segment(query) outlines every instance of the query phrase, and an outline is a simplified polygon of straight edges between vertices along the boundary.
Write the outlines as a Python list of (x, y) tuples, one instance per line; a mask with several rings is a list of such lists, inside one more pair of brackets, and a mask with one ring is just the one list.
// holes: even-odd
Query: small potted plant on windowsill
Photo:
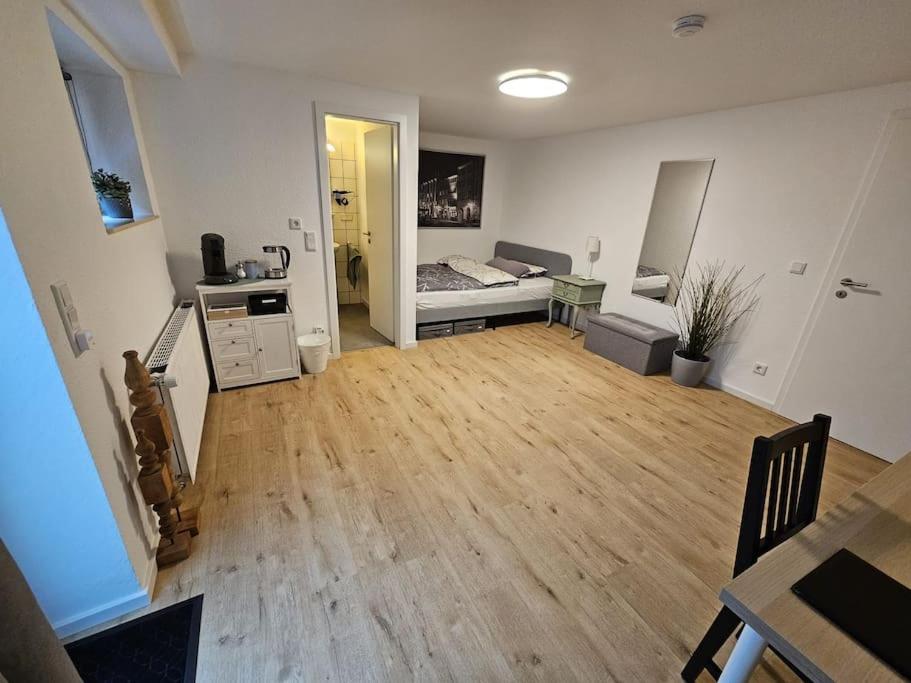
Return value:
[(132, 219), (134, 215), (130, 199), (131, 186), (129, 181), (122, 179), (115, 173), (107, 173), (100, 168), (91, 174), (92, 182), (98, 199), (102, 214), (106, 217), (120, 219)]
[(677, 274), (675, 278), (679, 296), (674, 310), (676, 323), (680, 336), (680, 345), (672, 357), (672, 378), (675, 383), (690, 387), (698, 386), (706, 375), (711, 361), (709, 354), (744, 316), (753, 311), (759, 303), (756, 289), (763, 275), (744, 285), (738, 284), (744, 267), (726, 269), (723, 263), (715, 263), (697, 266), (695, 272), (691, 269), (688, 275), (682, 278)]

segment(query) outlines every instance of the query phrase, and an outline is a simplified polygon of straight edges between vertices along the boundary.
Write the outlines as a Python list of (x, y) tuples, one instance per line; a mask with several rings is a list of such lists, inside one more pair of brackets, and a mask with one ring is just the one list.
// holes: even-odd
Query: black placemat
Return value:
[(904, 677), (911, 678), (911, 650), (908, 639), (911, 628), (911, 590), (846, 549), (841, 549), (792, 586), (792, 591), (835, 625)]
[(196, 668), (203, 594), (193, 598), (68, 644), (65, 648), (80, 675), (86, 683), (105, 682), (156, 682), (193, 683), (196, 679)]

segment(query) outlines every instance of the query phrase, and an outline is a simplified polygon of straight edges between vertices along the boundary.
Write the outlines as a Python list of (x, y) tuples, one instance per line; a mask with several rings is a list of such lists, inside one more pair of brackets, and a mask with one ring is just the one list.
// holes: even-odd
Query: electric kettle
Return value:
[[(268, 265), (263, 272), (263, 277), (267, 279), (279, 279), (287, 277), (287, 270), (290, 264), (290, 251), (287, 246), (279, 245), (265, 245), (262, 250), (267, 254), (267, 261)], [(280, 265), (277, 264), (280, 258)]]

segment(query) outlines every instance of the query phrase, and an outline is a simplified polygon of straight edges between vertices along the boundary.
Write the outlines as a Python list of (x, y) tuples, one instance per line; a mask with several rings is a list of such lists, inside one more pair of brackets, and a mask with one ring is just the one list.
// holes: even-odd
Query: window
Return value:
[(154, 215), (152, 209), (122, 77), (72, 30), (55, 15), (48, 12), (49, 27), (61, 68), (61, 78), (69, 98), (76, 132), (80, 138), (85, 156), (87, 172), (93, 179), (102, 220), (107, 230), (113, 230)]

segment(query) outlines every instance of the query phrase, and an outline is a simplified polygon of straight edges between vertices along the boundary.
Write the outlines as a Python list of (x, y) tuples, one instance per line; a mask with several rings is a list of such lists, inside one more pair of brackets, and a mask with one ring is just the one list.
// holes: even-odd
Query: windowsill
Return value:
[(102, 216), (102, 220), (105, 228), (108, 234), (112, 234), (123, 231), (129, 228), (137, 226), (160, 219), (158, 215), (150, 215), (148, 216), (140, 216), (129, 219), (121, 219)]

